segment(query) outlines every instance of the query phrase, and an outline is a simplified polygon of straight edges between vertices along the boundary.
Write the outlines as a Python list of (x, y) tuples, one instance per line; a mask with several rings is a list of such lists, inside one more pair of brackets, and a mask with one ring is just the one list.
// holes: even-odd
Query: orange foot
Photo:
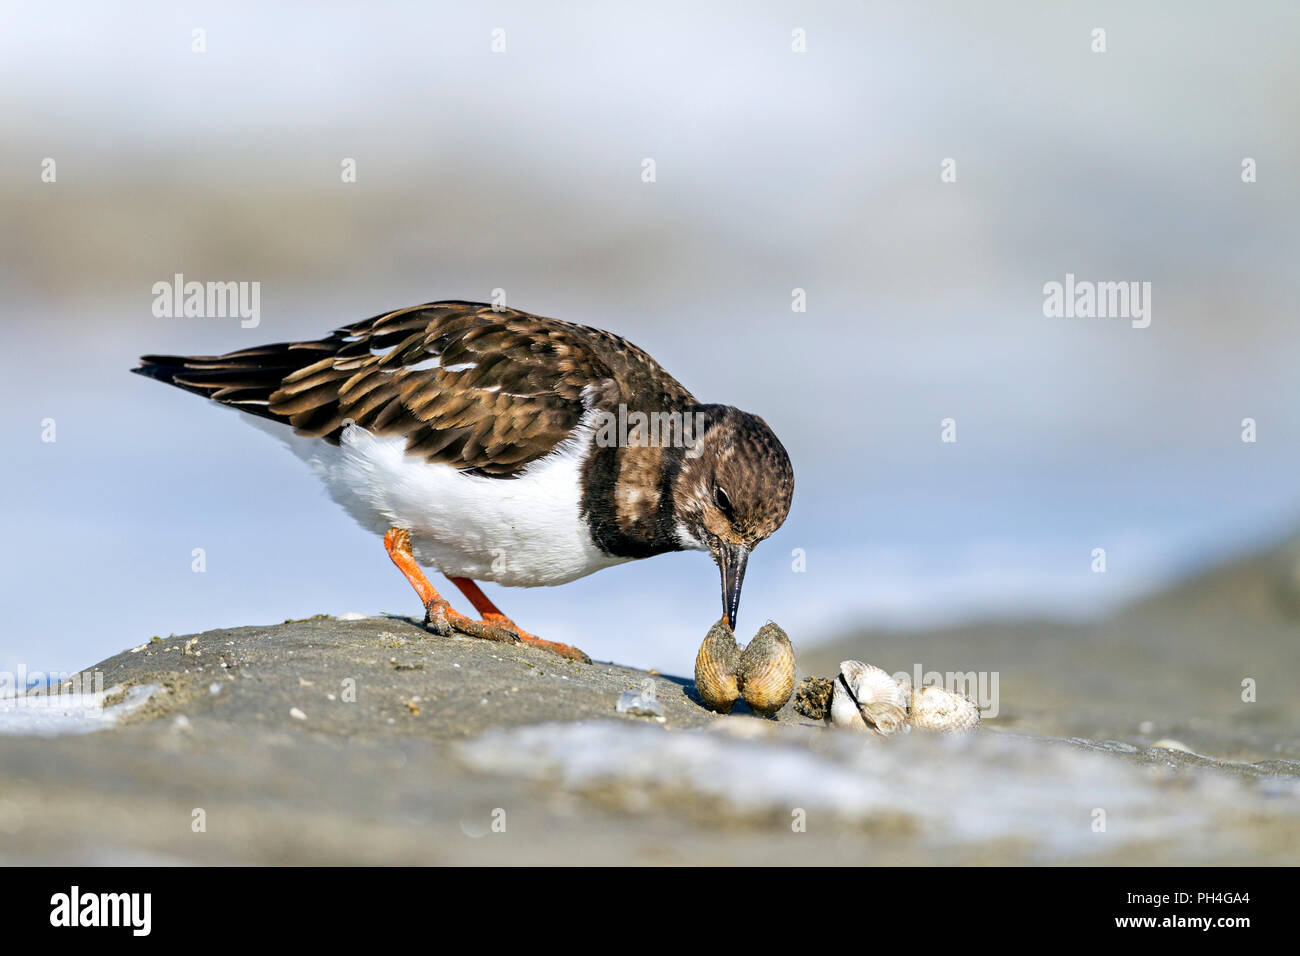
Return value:
[(549, 641), (535, 636), (521, 628), (495, 606), (471, 579), (447, 576), (449, 580), (458, 587), (479, 613), (483, 615), (483, 621), (491, 625), (508, 630), (516, 634), (522, 643), (549, 651), (565, 658), (585, 663), (592, 663), (590, 657), (578, 648), (558, 642)]
[(520, 638), (516, 633), (488, 621), (476, 621), (457, 611), (436, 591), (416, 562), (411, 551), (410, 533), (403, 529), (391, 528), (385, 533), (384, 544), (389, 557), (410, 583), (426, 607), (425, 625), (444, 638), (459, 633), (478, 638), (510, 643), (520, 643)]
[(590, 663), (590, 658), (580, 650), (563, 644), (543, 640), (525, 632), (497, 609), (470, 579), (450, 578), (466, 595), (483, 616), (483, 620), (475, 620), (453, 609), (431, 584), (413, 557), (409, 531), (391, 527), (385, 534), (384, 541), (388, 555), (417, 593), (426, 608), (425, 624), (441, 636), (462, 635), (508, 643), (522, 643), (548, 650), (562, 657)]

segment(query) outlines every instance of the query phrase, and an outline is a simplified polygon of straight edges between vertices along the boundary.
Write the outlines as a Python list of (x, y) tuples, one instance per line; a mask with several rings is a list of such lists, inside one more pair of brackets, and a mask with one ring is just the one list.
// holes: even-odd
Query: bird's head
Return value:
[(710, 551), (721, 572), (723, 613), (734, 630), (748, 556), (753, 549), (782, 525), (790, 508), (794, 484), (793, 468), (785, 448), (762, 418), (728, 406), (702, 406), (705, 427), (683, 459), (673, 491), (678, 537), (684, 547)]

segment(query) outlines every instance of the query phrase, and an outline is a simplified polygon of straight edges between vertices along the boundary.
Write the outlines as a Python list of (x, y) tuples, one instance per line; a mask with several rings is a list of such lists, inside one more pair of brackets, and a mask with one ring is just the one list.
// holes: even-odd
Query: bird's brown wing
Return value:
[(267, 345), (209, 357), (144, 356), (137, 371), (243, 410), (292, 425), (299, 433), (335, 442), (348, 420), (376, 434), (405, 436), (409, 455), (486, 475), (509, 477), (568, 439), (588, 407), (612, 408), (624, 400), (632, 407), (679, 408), (695, 402), (689, 393), (644, 352), (612, 333), (508, 309), (467, 302), (437, 302), (391, 312), (340, 329), (322, 340)]

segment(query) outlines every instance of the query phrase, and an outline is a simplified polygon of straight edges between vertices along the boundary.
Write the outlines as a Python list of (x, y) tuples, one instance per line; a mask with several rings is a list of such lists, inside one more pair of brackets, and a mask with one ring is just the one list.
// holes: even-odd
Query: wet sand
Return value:
[[(864, 634), (834, 646), (799, 651), (802, 672), (828, 675), (848, 652), (890, 669), (1000, 670), (1000, 714), (972, 735), (950, 738), (914, 733), (886, 740), (826, 728), (786, 709), (773, 721), (737, 710), (724, 718), (700, 707), (690, 678), (656, 675), (605, 663), (582, 665), (525, 647), (434, 636), (407, 618), (317, 619), (172, 637), (119, 653), (99, 665), (115, 724), (92, 734), (0, 737), (0, 863), (749, 863), (1292, 863), (1300, 837), (1300, 771), (1287, 673), (1296, 674), (1292, 613), (1261, 580), (1276, 580), (1275, 558), (1224, 584), (1224, 572), (1090, 628), (1021, 623), (924, 634)], [(652, 680), (665, 720), (617, 713), (618, 695)], [(1232, 689), (1253, 669), (1259, 673), (1260, 703), (1242, 706)], [(132, 687), (153, 689), (143, 705), (116, 702)], [(1252, 629), (1220, 630), (1253, 606)], [(1199, 754), (1151, 746), (1172, 736)]]
[[(841, 659), (863, 659), (891, 671), (913, 671), (916, 664), (939, 672), (996, 672), (999, 677), (999, 727), (1052, 736), (1123, 740), (1141, 746), (1172, 737), (1204, 755), (1232, 761), (1300, 760), (1300, 545), (1292, 543), (1204, 572), (1098, 622), (1073, 624), (1053, 621), (1006, 621), (927, 631), (861, 633), (806, 650), (800, 662), (810, 672), (834, 672)], [(1243, 681), (1253, 682), (1255, 700), (1243, 700)]]

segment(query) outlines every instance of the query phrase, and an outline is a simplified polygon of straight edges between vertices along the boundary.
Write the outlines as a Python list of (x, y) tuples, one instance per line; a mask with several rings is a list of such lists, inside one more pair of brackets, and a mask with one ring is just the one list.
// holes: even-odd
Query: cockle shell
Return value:
[(884, 736), (915, 728), (927, 731), (955, 733), (971, 729), (980, 722), (979, 707), (969, 698), (938, 686), (926, 685), (914, 691), (909, 682), (896, 680), (882, 669), (857, 661), (843, 661), (840, 673), (831, 684), (830, 705), (823, 710), (822, 679), (806, 679), (796, 706), (801, 713), (814, 719), (825, 719), (834, 725), (875, 732)]
[(697, 655), (695, 673), (697, 690), (706, 706), (721, 713), (729, 713), (737, 699), (742, 696), (753, 711), (764, 716), (775, 714), (788, 702), (793, 692), (796, 675), (795, 654), (787, 634), (775, 623), (767, 623), (742, 652), (725, 620), (719, 620), (709, 631)]
[(828, 720), (834, 725), (872, 730), (884, 736), (908, 730), (908, 710), (911, 694), (910, 685), (900, 683), (882, 669), (857, 661), (842, 661), (840, 673), (835, 680)]
[(710, 708), (720, 713), (728, 714), (741, 694), (736, 673), (740, 652), (734, 635), (724, 620), (719, 620), (708, 632), (698, 652), (695, 667), (696, 687), (704, 703)]
[(753, 711), (765, 716), (772, 716), (787, 703), (792, 695), (796, 677), (795, 655), (788, 636), (776, 623), (768, 622), (760, 630), (741, 655), (737, 672), (742, 696)]
[(969, 698), (938, 686), (926, 685), (915, 691), (912, 695), (910, 714), (911, 725), (920, 729), (951, 733), (961, 732), (975, 727), (980, 721), (979, 707)]

